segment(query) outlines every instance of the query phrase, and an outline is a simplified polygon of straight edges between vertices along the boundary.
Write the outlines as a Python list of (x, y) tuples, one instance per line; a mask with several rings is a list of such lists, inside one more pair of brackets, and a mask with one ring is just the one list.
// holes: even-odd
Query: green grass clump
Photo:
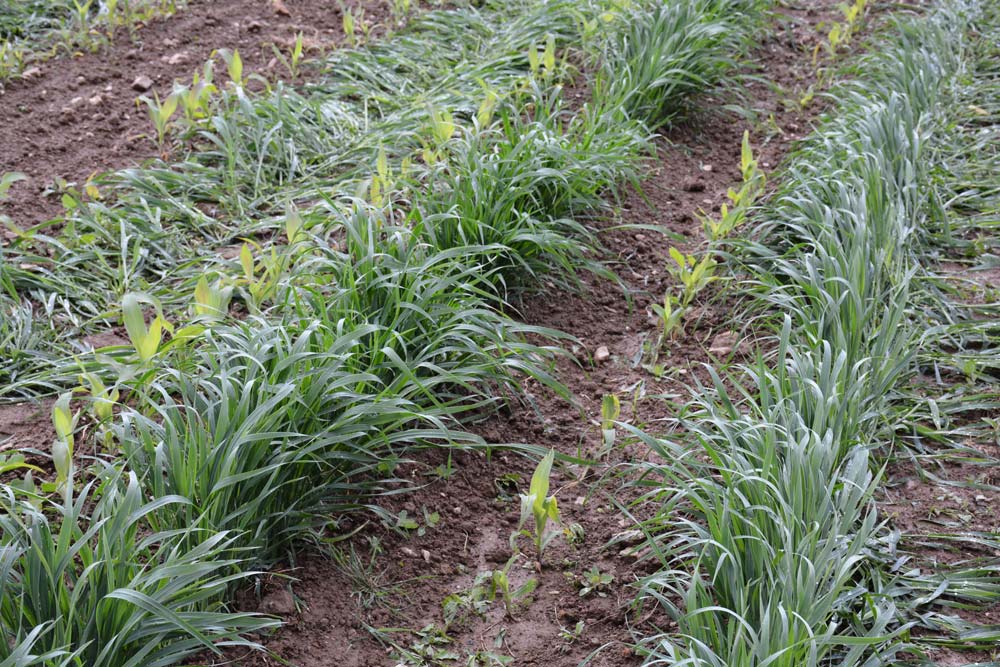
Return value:
[(668, 3), (644, 3), (617, 19), (625, 24), (622, 28), (610, 31), (595, 86), (597, 97), (606, 108), (624, 111), (630, 118), (641, 121), (653, 129), (666, 125), (689, 109), (693, 97), (706, 92), (724, 81), (736, 67), (739, 55), (745, 51), (769, 3), (764, 0), (682, 0)]
[(755, 309), (763, 303), (782, 314), (775, 353), (742, 370), (750, 380), (731, 389), (716, 375), (713, 389), (691, 402), (680, 422), (693, 436), (687, 445), (647, 440), (667, 463), (648, 464), (643, 483), (653, 487), (646, 499), (663, 504), (659, 514), (647, 524), (664, 569), (644, 582), (641, 597), (662, 604), (678, 625), (677, 631), (648, 637), (641, 644), (649, 663), (700, 665), (868, 665), (893, 663), (901, 651), (912, 651), (905, 633), (920, 615), (911, 608), (916, 591), (885, 571), (884, 526), (879, 523), (873, 496), (880, 473), (873, 452), (894, 434), (892, 415), (900, 384), (915, 373), (914, 359), (923, 322), (912, 306), (928, 298), (918, 278), (938, 210), (926, 147), (932, 131), (946, 137), (951, 128), (944, 105), (951, 78), (961, 70), (967, 15), (945, 9), (901, 24), (899, 36), (866, 61), (859, 79), (838, 90), (839, 105), (795, 152), (780, 191), (758, 215), (757, 240), (742, 241), (737, 252), (751, 273)]
[(112, 471), (85, 485), (77, 496), (67, 492), (60, 502), (46, 499), (30, 488), (24, 490), (5, 485), (0, 492), (0, 661), (4, 664), (84, 665), (99, 667), (131, 667), (175, 664), (200, 651), (218, 651), (215, 642), (254, 647), (240, 635), (274, 626), (274, 620), (254, 614), (230, 613), (221, 605), (230, 585), (247, 575), (237, 573), (238, 560), (229, 555), (234, 536), (221, 533), (206, 536), (196, 548), (187, 548), (182, 531), (151, 531), (151, 518), (164, 508), (171, 510), (189, 501), (177, 496), (163, 496), (147, 502), (134, 475), (123, 480), (118, 473)]

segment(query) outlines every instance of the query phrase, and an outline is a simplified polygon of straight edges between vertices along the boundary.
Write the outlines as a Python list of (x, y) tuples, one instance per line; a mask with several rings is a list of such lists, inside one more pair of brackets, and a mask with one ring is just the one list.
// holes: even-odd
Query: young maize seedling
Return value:
[(113, 409), (120, 396), (119, 390), (115, 388), (109, 391), (100, 377), (92, 373), (82, 373), (79, 379), (82, 387), (89, 393), (91, 398), (90, 407), (93, 415), (97, 421), (102, 422), (108, 421), (113, 416)]
[(499, 597), (503, 601), (505, 613), (508, 618), (513, 618), (518, 604), (530, 596), (538, 586), (537, 578), (529, 578), (516, 589), (512, 589), (509, 574), (512, 566), (518, 557), (515, 553), (500, 570), (489, 570), (478, 573), (470, 589), (448, 595), (442, 602), (442, 610), (447, 627), (466, 617), (471, 613), (481, 617), (485, 615), (489, 605)]
[[(349, 45), (354, 48), (360, 46), (363, 41), (367, 41), (370, 29), (364, 18), (364, 8), (357, 8), (357, 15), (355, 15), (355, 9), (346, 7), (341, 2), (342, 16), (342, 28)], [(358, 34), (359, 26), (363, 35)]]
[[(868, 0), (854, 0), (853, 4), (841, 6), (845, 18), (844, 22), (836, 22), (830, 27), (825, 44), (827, 52), (832, 56), (836, 54), (837, 49), (849, 42), (857, 29), (857, 25), (863, 16)], [(824, 42), (819, 42), (814, 49), (813, 58), (814, 67), (817, 63), (819, 50), (824, 46)]]
[(515, 590), (511, 589), (509, 574), (510, 569), (517, 558), (516, 554), (510, 557), (502, 570), (493, 571), (490, 580), (490, 599), (495, 599), (498, 593), (503, 602), (507, 618), (513, 618), (517, 605), (531, 595), (537, 587), (538, 582), (536, 578), (531, 577)]
[(394, 20), (397, 26), (402, 25), (405, 20), (409, 15), (411, 10), (411, 0), (392, 0), (392, 4), (391, 9)]
[(208, 117), (210, 113), (210, 103), (212, 96), (219, 92), (213, 82), (214, 76), (214, 65), (212, 59), (205, 62), (201, 76), (198, 72), (194, 73), (191, 86), (174, 85), (174, 93), (180, 96), (181, 105), (185, 118), (190, 125)]
[(242, 59), (238, 50), (221, 49), (217, 52), (223, 59), (226, 64), (229, 77), (232, 83), (237, 89), (241, 90), (245, 85)]
[(25, 60), (26, 54), (24, 49), (16, 46), (8, 41), (0, 42), (0, 81), (16, 75), (21, 75), (25, 70)]
[(228, 313), (229, 304), (233, 291), (233, 287), (220, 278), (210, 283), (207, 276), (203, 274), (199, 279), (195, 288), (193, 309), (196, 318), (202, 318), (210, 321), (224, 318)]
[(485, 97), (479, 106), (476, 116), (477, 126), (480, 128), (488, 127), (491, 122), (499, 101), (499, 96), (496, 90), (482, 82), (485, 93)]
[[(271, 248), (270, 255), (264, 254), (260, 258), (259, 262), (255, 260), (249, 243), (244, 243), (240, 253), (240, 263), (243, 270), (243, 283), (246, 289), (248, 305), (256, 312), (260, 311), (261, 305), (275, 294), (286, 264), (284, 256), (278, 254), (275, 248)], [(258, 262), (261, 269), (258, 273)]]
[(384, 147), (380, 146), (376, 163), (376, 169), (371, 180), (369, 195), (369, 200), (375, 207), (380, 208), (384, 206), (388, 203), (388, 196), (393, 184), (392, 172), (389, 166)]
[[(123, 298), (122, 305), (123, 319), (130, 340), (141, 362), (147, 363), (160, 351), (163, 331), (172, 332), (172, 326), (165, 320), (158, 300), (147, 295), (135, 293), (128, 293)], [(157, 313), (147, 328), (143, 308), (143, 304), (152, 305)]]
[(56, 472), (55, 491), (63, 494), (65, 498), (70, 499), (72, 491), (72, 475), (74, 443), (74, 431), (77, 417), (72, 412), (70, 408), (71, 392), (64, 392), (53, 406), (52, 419), (56, 436), (51, 449), (53, 462)]
[(555, 39), (552, 34), (548, 34), (544, 51), (540, 55), (536, 45), (529, 46), (528, 55), (529, 66), (533, 77), (546, 81), (552, 78), (555, 73)]
[(73, 0), (73, 8), (72, 21), (74, 30), (81, 36), (85, 36), (91, 31), (90, 9), (92, 4), (92, 0), (87, 0), (84, 2), (79, 2), (79, 0)]
[(681, 329), (683, 317), (687, 310), (687, 308), (681, 305), (677, 297), (668, 292), (664, 297), (662, 306), (658, 304), (652, 304), (653, 310), (662, 323), (661, 342), (673, 337), (675, 333)]
[(682, 308), (688, 307), (693, 301), (696, 295), (710, 283), (719, 278), (713, 274), (718, 263), (710, 254), (706, 254), (700, 261), (691, 255), (685, 255), (672, 246), (668, 252), (675, 263), (676, 267), (668, 265), (668, 271), (681, 282), (683, 289), (679, 300)]
[(444, 110), (438, 110), (429, 105), (428, 112), (430, 123), (430, 134), (433, 140), (433, 145), (421, 140), (423, 148), (422, 157), (425, 163), (430, 166), (440, 161), (443, 155), (443, 147), (454, 135), (457, 130), (457, 126), (449, 112)]
[[(559, 534), (557, 531), (547, 532), (547, 524), (550, 519), (557, 522), (561, 520), (555, 496), (548, 496), (551, 470), (555, 454), (554, 450), (550, 450), (548, 454), (540, 461), (532, 476), (528, 494), (521, 494), (521, 514), (518, 529), (511, 537), (511, 547), (516, 550), (516, 537), (523, 534), (533, 538), (540, 568), (544, 551), (555, 536)], [(525, 531), (524, 526), (530, 518), (534, 521), (533, 532)]]
[(601, 411), (601, 425), (603, 449), (602, 448), (601, 457), (611, 451), (614, 446), (616, 436), (615, 421), (619, 418), (621, 410), (620, 399), (614, 394), (607, 394), (603, 396)]
[(291, 79), (295, 80), (298, 76), (303, 56), (304, 48), (304, 36), (301, 31), (296, 35), (296, 39), (289, 56), (287, 58), (276, 45), (271, 45), (276, 58), (288, 71)]
[(759, 169), (757, 161), (754, 157), (749, 141), (749, 133), (745, 131), (742, 139), (741, 154), (741, 163), (742, 185), (738, 191), (729, 188), (727, 195), (731, 205), (722, 204), (720, 217), (717, 221), (704, 214), (700, 215), (709, 241), (716, 242), (726, 238), (745, 221), (749, 210), (763, 192), (766, 179), (765, 174)]
[(179, 105), (182, 95), (177, 92), (172, 92), (162, 103), (155, 91), (153, 99), (143, 96), (138, 99), (147, 105), (148, 114), (156, 131), (156, 141), (161, 154), (165, 157), (164, 147), (171, 120)]
[(429, 111), (429, 116), (431, 120), (431, 128), (433, 137), (439, 145), (444, 144), (452, 138), (457, 130), (457, 126), (454, 121), (452, 115), (446, 110), (437, 110), (430, 106)]

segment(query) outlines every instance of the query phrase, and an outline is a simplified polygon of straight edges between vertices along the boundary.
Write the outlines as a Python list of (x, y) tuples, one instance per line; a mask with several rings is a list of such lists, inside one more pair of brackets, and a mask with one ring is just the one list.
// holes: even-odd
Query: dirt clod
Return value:
[(262, 600), (259, 607), (260, 611), (263, 613), (281, 616), (289, 616), (295, 614), (297, 610), (294, 599), (290, 591), (285, 588), (280, 588), (267, 594)]
[(134, 79), (131, 88), (137, 92), (148, 92), (153, 86), (153, 81), (148, 75), (141, 75)]

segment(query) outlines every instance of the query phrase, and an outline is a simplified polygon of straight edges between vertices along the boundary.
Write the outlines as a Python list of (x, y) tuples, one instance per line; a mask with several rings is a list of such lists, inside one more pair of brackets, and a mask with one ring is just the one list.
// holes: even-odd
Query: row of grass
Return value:
[[(545, 279), (570, 284), (592, 264), (586, 218), (600, 214), (617, 185), (636, 178), (653, 129), (684, 112), (694, 94), (718, 83), (761, 20), (764, 2), (719, 0), (633, 4), (525, 0), (426, 14), (386, 43), (333, 54), (318, 82), (298, 91), (279, 85), (252, 96), (230, 58), (230, 84), (209, 89), (210, 71), (181, 93), (193, 92), (178, 131), (192, 147), (181, 160), (108, 175), (66, 194), (65, 217), (25, 231), (2, 252), (0, 347), (14, 362), (3, 369), (5, 398), (21, 398), (75, 390), (85, 407), (75, 414), (65, 392), (53, 409), (58, 437), (52, 449), (55, 480), (24, 479), (3, 486), (5, 531), (0, 541), (0, 665), (172, 665), (199, 650), (226, 644), (253, 646), (252, 636), (276, 624), (265, 616), (225, 612), (229, 589), (338, 523), (346, 511), (371, 503), (379, 491), (398, 490), (397, 465), (418, 447), (482, 445), (461, 428), (464, 421), (517, 396), (526, 377), (564, 392), (546, 370), (554, 350), (526, 339), (558, 341), (559, 333), (528, 328), (504, 314), (510, 296)], [(580, 65), (597, 67), (593, 101), (578, 110), (567, 107), (560, 90)], [(121, 316), (130, 342), (89, 350), (80, 337), (108, 330)], [(73, 451), (84, 440), (97, 452), (84, 471)]]
[[(733, 256), (751, 276), (748, 284), (754, 310), (775, 313), (757, 323), (773, 329), (777, 348), (741, 370), (744, 379), (713, 374), (714, 384), (686, 407), (678, 422), (690, 437), (678, 442), (641, 435), (662, 461), (643, 466), (644, 502), (658, 504), (656, 516), (645, 524), (662, 570), (642, 582), (640, 598), (664, 608), (677, 628), (642, 639), (647, 664), (733, 666), (880, 665), (921, 659), (908, 634), (916, 625), (945, 626), (928, 620), (934, 599), (984, 603), (998, 598), (992, 567), (931, 580), (889, 558), (898, 539), (878, 517), (875, 495), (883, 473), (881, 456), (908, 423), (899, 408), (909, 391), (904, 384), (920, 373), (921, 340), (929, 318), (942, 310), (941, 293), (925, 268), (939, 249), (934, 239), (965, 213), (960, 202), (995, 192), (996, 179), (942, 203), (934, 171), (947, 168), (928, 144), (946, 145), (955, 138), (956, 92), (967, 82), (968, 48), (989, 40), (968, 35), (975, 29), (988, 36), (996, 18), (975, 6), (952, 3), (893, 24), (892, 37), (856, 69), (856, 80), (836, 90), (837, 104), (791, 158), (780, 190), (758, 214), (755, 238), (740, 243)], [(983, 154), (983, 145), (966, 139), (961, 145), (970, 161)], [(960, 328), (971, 326), (971, 311), (951, 308)], [(975, 325), (993, 330), (996, 320)]]

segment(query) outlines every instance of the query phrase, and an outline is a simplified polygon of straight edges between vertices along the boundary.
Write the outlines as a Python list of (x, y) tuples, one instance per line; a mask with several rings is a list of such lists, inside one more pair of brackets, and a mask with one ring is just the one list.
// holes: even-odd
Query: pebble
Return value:
[(595, 362), (600, 363), (607, 361), (610, 357), (610, 352), (607, 346), (602, 345), (597, 348), (594, 354), (594, 358)]
[(133, 82), (131, 86), (134, 91), (141, 92), (148, 92), (153, 86), (153, 81), (148, 75), (139, 75)]

